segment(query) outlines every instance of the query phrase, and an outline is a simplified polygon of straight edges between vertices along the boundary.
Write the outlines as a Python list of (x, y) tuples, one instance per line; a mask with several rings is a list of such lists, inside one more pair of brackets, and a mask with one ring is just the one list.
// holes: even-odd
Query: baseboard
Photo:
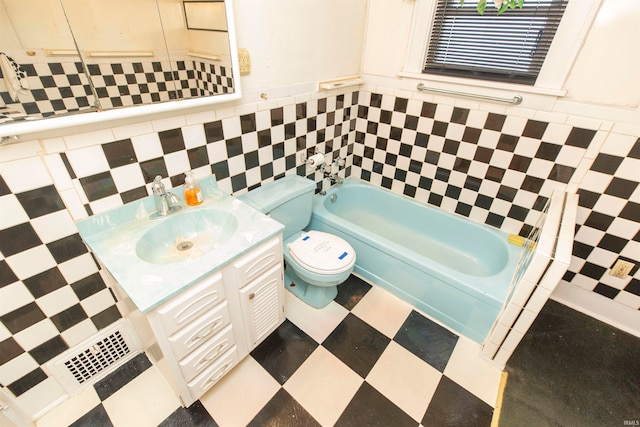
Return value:
[(590, 316), (621, 330), (640, 338), (640, 311), (625, 306), (607, 298), (565, 282), (560, 282), (552, 294), (551, 299), (582, 313)]

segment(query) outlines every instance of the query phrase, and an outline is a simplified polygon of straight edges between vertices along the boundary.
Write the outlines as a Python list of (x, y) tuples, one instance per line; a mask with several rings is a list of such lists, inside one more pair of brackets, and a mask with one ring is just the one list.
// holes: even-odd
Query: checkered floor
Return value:
[(443, 328), (385, 290), (353, 276), (339, 288), (341, 292), (330, 305), (320, 310), (311, 308), (286, 291), (286, 321), (211, 390), (189, 408), (184, 409), (156, 367), (142, 353), (110, 376), (59, 406), (37, 422), (38, 427), (57, 426), (316, 426), (410, 426), (490, 426), (501, 374), (498, 369), (479, 358), (480, 346)]

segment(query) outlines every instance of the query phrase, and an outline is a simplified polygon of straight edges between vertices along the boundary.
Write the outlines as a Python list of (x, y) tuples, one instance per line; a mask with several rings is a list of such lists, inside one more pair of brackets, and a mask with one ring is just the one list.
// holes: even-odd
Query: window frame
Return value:
[[(490, 89), (510, 90), (556, 96), (563, 96), (566, 92), (564, 85), (603, 0), (575, 0), (569, 1), (546, 58), (534, 85), (498, 82), (462, 77), (456, 77), (422, 73), (437, 4), (437, 0), (415, 0), (409, 43), (403, 70), (398, 74), (402, 77), (413, 78), (428, 82), (437, 82), (479, 87)], [(517, 13), (517, 10), (509, 10), (504, 13)]]

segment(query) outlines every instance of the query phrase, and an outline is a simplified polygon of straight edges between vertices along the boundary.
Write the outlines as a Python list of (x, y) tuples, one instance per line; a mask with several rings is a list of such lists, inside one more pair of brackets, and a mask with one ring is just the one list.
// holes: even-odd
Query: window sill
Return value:
[(566, 94), (566, 90), (547, 88), (543, 88), (532, 86), (495, 82), (483, 80), (477, 80), (453, 77), (442, 76), (404, 71), (397, 73), (400, 77), (418, 80), (425, 82), (432, 82), (437, 83), (439, 89), (461, 90), (460, 87), (463, 86), (476, 89), (485, 89), (489, 92), (493, 89), (503, 91), (528, 93), (533, 94), (550, 96), (555, 97), (561, 97)]

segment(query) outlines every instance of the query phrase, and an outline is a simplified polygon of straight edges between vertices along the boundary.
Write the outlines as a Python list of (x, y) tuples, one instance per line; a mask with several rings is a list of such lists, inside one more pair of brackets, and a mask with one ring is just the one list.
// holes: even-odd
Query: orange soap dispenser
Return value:
[(185, 201), (187, 205), (192, 206), (196, 206), (202, 204), (203, 200), (202, 192), (196, 179), (194, 176), (192, 171), (187, 171), (185, 174), (184, 195)]

